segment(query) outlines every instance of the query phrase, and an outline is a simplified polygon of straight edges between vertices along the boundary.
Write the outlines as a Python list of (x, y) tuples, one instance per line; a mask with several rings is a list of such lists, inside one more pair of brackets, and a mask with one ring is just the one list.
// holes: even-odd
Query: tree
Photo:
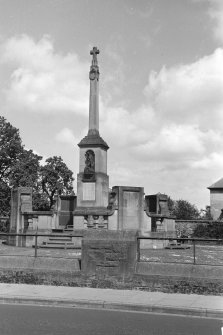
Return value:
[(192, 204), (185, 200), (176, 200), (175, 203), (172, 213), (175, 217), (176, 215), (176, 219), (187, 220), (198, 219), (200, 218), (200, 214), (199, 211), (196, 206)]
[(23, 150), (18, 156), (14, 164), (11, 168), (11, 170), (9, 180), (10, 186), (15, 187), (23, 186), (32, 187), (37, 191), (40, 168), (40, 161), (42, 157), (36, 154), (34, 154), (32, 150), (27, 150), (23, 149)]
[(168, 196), (167, 199), (167, 203), (169, 211), (171, 216), (174, 215), (173, 212), (175, 204), (175, 201), (170, 198), (170, 196)]
[(16, 162), (19, 156), (23, 150), (23, 147), (21, 139), (19, 134), (19, 130), (11, 125), (4, 117), (0, 116), (0, 178), (1, 182), (4, 182), (8, 184), (9, 180), (10, 173), (13, 166)]
[(10, 201), (11, 195), (10, 180), (10, 176), (13, 168), (18, 160), (19, 155), (24, 151), (21, 139), (19, 134), (19, 130), (11, 125), (4, 117), (0, 116), (0, 215), (4, 216), (8, 216), (10, 213)]
[(0, 216), (9, 216), (10, 214), (10, 207), (11, 191), (10, 187), (5, 182), (1, 180), (0, 183)]
[(52, 207), (55, 194), (71, 194), (73, 191), (73, 187), (72, 183), (73, 181), (72, 172), (66, 165), (63, 161), (61, 157), (53, 156), (52, 158), (48, 158), (45, 165), (40, 168), (40, 175), (42, 190), (42, 192), (46, 194), (49, 200), (49, 204), (50, 208)]
[(203, 209), (201, 209), (201, 218), (204, 220), (211, 220), (209, 221), (213, 220), (213, 218), (211, 212), (211, 208), (210, 206), (206, 206), (205, 210)]
[(26, 150), (23, 145), (20, 137), (19, 130), (11, 125), (4, 117), (0, 116), (0, 215), (9, 215), (10, 211), (10, 206), (11, 188), (15, 187), (24, 186), (33, 187), (33, 204), (34, 210), (49, 210), (53, 203), (54, 194), (70, 194), (73, 190), (72, 182), (73, 180), (72, 173), (63, 161), (61, 157), (57, 157), (47, 158), (45, 166), (40, 166), (40, 162), (42, 157), (36, 154), (31, 150)]

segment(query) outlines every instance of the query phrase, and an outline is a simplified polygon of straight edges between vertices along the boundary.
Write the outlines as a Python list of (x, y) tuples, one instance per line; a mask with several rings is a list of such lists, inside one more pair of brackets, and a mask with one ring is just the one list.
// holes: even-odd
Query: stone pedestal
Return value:
[(122, 280), (126, 278), (131, 278), (134, 272), (137, 256), (137, 249), (136, 232), (129, 231), (127, 232), (123, 232), (103, 230), (88, 230), (85, 234), (82, 243), (82, 262), (81, 264), (82, 274), (89, 277), (94, 277), (98, 279), (108, 279), (112, 277), (115, 277)]
[(144, 188), (140, 187), (116, 186), (111, 189), (117, 194), (118, 210), (118, 230), (139, 230), (143, 229), (144, 225)]
[[(24, 212), (31, 212), (32, 210), (32, 188), (30, 187), (19, 187), (17, 188), (12, 190), (11, 199), (11, 205), (10, 226), (10, 233), (24, 233), (28, 227), (28, 217), (26, 217), (26, 220), (24, 215), (21, 214)], [(18, 246), (22, 246), (23, 242), (22, 237), (10, 237), (9, 242), (9, 244)]]

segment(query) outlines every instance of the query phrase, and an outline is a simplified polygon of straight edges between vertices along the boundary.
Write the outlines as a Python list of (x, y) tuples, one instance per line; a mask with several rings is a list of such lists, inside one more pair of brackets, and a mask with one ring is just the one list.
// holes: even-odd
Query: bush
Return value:
[(9, 218), (0, 218), (0, 232), (3, 233), (8, 233), (9, 231), (9, 224), (10, 226)]
[(201, 224), (198, 224), (195, 229), (193, 235), (193, 237), (199, 238), (216, 239), (223, 239), (223, 223), (221, 222), (209, 222), (209, 223), (205, 225)]

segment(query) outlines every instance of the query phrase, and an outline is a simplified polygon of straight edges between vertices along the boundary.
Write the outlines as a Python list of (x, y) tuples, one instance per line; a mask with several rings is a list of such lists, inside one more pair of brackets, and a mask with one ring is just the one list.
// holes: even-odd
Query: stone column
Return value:
[(93, 55), (92, 63), (89, 74), (90, 84), (90, 89), (89, 110), (89, 133), (92, 134), (97, 134), (99, 131), (99, 69), (97, 59), (97, 54), (99, 54), (99, 50), (95, 46), (89, 54)]

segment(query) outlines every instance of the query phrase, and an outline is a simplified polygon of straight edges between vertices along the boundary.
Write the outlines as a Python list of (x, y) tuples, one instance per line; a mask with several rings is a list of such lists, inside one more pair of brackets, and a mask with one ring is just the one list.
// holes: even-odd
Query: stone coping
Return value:
[(53, 214), (53, 212), (51, 211), (23, 211), (22, 214), (25, 215), (35, 215), (42, 216), (40, 215), (44, 216), (49, 215), (47, 216), (52, 216)]

